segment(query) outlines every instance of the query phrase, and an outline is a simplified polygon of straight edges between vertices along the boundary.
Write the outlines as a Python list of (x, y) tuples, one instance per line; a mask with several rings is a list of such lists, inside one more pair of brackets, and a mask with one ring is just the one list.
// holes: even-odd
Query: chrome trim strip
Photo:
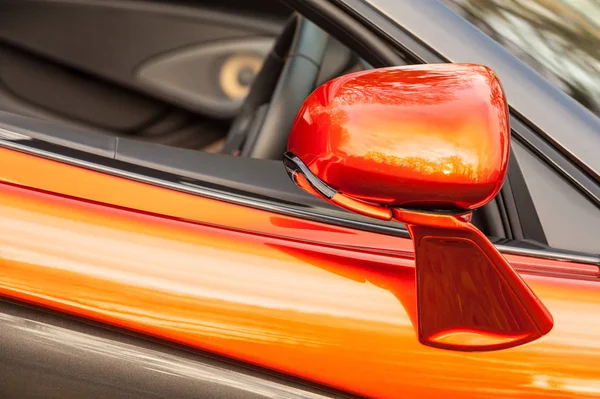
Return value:
[(324, 182), (312, 173), (309, 168), (305, 165), (299, 157), (290, 152), (286, 152), (284, 155), (284, 164), (289, 176), (294, 180), (293, 175), (295, 173), (300, 173), (307, 179), (310, 184), (319, 194), (328, 199), (333, 198), (338, 192)]
[[(312, 220), (337, 224), (341, 224), (378, 232), (408, 236), (408, 230), (401, 228), (376, 225), (349, 219), (344, 219), (323, 214), (292, 208), (284, 205), (268, 203), (257, 199), (251, 199), (230, 193), (210, 189), (188, 182), (182, 181), (177, 183), (98, 164), (91, 162), (46, 151), (9, 141), (0, 139), (0, 147), (7, 148), (57, 161), (116, 176), (178, 191), (249, 207)], [(571, 253), (553, 249), (539, 249), (523, 248), (500, 244), (494, 244), (499, 251), (506, 254), (534, 257), (600, 266), (600, 255)]]
[(559, 250), (551, 249), (538, 249), (517, 247), (500, 244), (495, 244), (495, 247), (501, 252), (505, 254), (517, 255), (564, 261), (573, 262), (583, 264), (588, 264), (600, 266), (600, 255), (580, 253), (562, 252)]

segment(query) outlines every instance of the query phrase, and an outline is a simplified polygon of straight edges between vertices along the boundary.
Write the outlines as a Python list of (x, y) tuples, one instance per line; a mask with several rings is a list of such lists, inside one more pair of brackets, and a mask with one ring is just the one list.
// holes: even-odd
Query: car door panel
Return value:
[[(546, 337), (527, 345), (497, 352), (459, 353), (420, 346), (408, 314), (414, 314), (414, 267), (411, 240), (314, 222), (153, 186), (3, 149), (0, 158), (8, 161), (0, 171), (0, 215), (3, 237), (0, 243), (0, 293), (6, 297), (47, 307), (205, 350), (360, 395), (372, 397), (509, 397), (570, 396), (581, 393), (596, 394), (600, 361), (596, 331), (600, 330), (600, 289), (597, 266), (511, 255), (507, 257), (553, 314), (556, 326)], [(577, 363), (569, 361), (576, 354)]]

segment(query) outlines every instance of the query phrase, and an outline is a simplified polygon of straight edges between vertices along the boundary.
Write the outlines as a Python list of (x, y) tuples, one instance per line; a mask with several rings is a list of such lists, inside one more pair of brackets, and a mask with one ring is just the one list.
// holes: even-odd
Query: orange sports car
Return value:
[(496, 0), (269, 0), (251, 1), (8, 0), (0, 2), (0, 398), (573, 398), (600, 397), (600, 6), (594, 1), (546, 0), (511, 2)]

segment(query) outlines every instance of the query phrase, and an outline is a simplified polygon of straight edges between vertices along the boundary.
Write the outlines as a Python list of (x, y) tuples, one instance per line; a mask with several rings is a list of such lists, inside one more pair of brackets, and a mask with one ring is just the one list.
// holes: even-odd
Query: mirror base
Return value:
[(419, 212), (396, 208), (393, 212), (393, 218), (406, 224), (414, 243), (415, 254), (418, 325), (417, 330), (420, 342), (428, 346), (461, 351), (489, 351), (517, 346), (534, 340), (548, 333), (553, 325), (553, 319), (546, 308), (500, 253), (478, 229), (470, 223), (471, 213), (448, 214)]

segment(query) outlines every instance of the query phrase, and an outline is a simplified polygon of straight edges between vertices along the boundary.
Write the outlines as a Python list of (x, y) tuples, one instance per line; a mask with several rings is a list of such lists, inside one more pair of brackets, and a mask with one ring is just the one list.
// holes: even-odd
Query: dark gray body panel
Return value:
[(0, 397), (4, 399), (15, 398), (166, 398), (226, 398), (231, 399), (288, 398), (292, 399), (309, 398), (317, 399), (341, 397), (333, 393), (315, 390), (275, 376), (203, 355), (149, 341), (117, 331), (112, 331), (76, 320), (30, 308), (10, 302), (0, 301)]

